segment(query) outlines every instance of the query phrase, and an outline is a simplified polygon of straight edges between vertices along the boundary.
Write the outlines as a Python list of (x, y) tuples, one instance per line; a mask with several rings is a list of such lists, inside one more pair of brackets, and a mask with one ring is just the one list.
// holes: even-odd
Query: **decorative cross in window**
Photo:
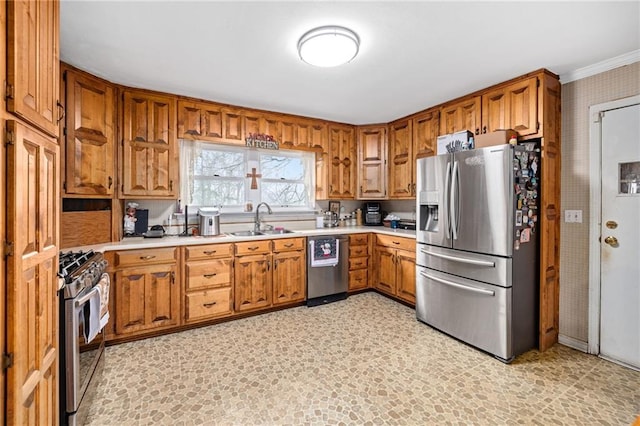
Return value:
[(257, 180), (257, 178), (261, 178), (263, 174), (257, 174), (256, 172), (256, 168), (252, 168), (252, 173), (245, 174), (247, 178), (252, 178), (250, 188), (251, 189), (253, 190), (258, 189)]

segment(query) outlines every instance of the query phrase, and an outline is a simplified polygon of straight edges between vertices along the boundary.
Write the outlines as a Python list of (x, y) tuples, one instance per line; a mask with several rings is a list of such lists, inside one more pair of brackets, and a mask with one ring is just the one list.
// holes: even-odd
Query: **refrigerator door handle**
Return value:
[(444, 214), (441, 216), (447, 219), (446, 227), (447, 233), (447, 239), (451, 239), (451, 219), (449, 211), (450, 198), (451, 168), (451, 162), (448, 160), (445, 178), (445, 191), (444, 189), (445, 200), (444, 204), (448, 214)]
[(494, 296), (496, 292), (493, 291), (472, 287), (457, 283), (442, 279), (431, 275), (421, 271), (420, 275), (424, 277), (443, 284), (453, 287), (473, 292), (490, 296)]
[(457, 240), (458, 234), (458, 220), (459, 218), (457, 208), (457, 196), (459, 181), (459, 172), (458, 163), (459, 162), (455, 161), (451, 175), (451, 183), (450, 194), (449, 207), (451, 227), (452, 236), (454, 240)]
[(495, 267), (495, 262), (486, 261), (473, 259), (462, 258), (448, 255), (444, 254), (436, 253), (429, 251), (423, 248), (420, 251), (425, 254), (436, 257), (457, 262), (470, 264), (480, 266)]

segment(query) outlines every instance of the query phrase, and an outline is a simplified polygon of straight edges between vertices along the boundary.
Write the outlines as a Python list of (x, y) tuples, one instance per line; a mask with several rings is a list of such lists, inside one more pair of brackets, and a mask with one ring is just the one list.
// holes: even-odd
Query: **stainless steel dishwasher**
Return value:
[[(307, 306), (315, 306), (347, 298), (348, 282), (348, 260), (349, 254), (348, 237), (343, 235), (330, 235), (326, 236), (314, 236), (307, 239), (309, 249), (307, 259)], [(336, 240), (335, 244), (337, 248), (337, 262), (333, 262), (329, 261), (329, 265), (322, 262), (314, 262), (314, 252), (318, 244), (328, 244), (331, 246), (331, 240)]]

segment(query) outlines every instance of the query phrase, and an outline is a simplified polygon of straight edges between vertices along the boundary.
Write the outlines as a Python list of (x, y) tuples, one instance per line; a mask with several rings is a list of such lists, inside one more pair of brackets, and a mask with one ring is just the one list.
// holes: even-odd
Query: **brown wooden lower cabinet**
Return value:
[(180, 325), (180, 288), (178, 272), (178, 248), (173, 248), (118, 251), (108, 258), (113, 259), (115, 271), (111, 285), (114, 298), (111, 305), (115, 320), (113, 332), (117, 338)]
[(273, 305), (304, 301), (306, 292), (306, 264), (304, 246), (304, 238), (302, 243), (303, 249), (299, 250), (280, 252), (273, 253)]
[(237, 256), (235, 260), (234, 274), (235, 278), (235, 300), (234, 307), (236, 312), (243, 312), (271, 306), (272, 295), (271, 282), (272, 277), (271, 270), (271, 253), (260, 254), (243, 256)]
[(399, 298), (414, 305), (415, 305), (415, 276), (416, 272), (415, 265), (416, 258), (415, 249), (415, 240), (408, 238), (402, 238), (393, 236), (381, 235), (375, 235), (376, 241), (373, 262), (375, 266), (375, 277), (373, 287), (382, 292)]
[(349, 281), (348, 290), (353, 291), (365, 289), (369, 287), (369, 266), (370, 264), (369, 259), (370, 234), (351, 234), (349, 237)]
[(232, 315), (233, 311), (233, 244), (229, 243), (184, 247), (184, 253), (185, 265), (184, 270), (185, 292), (183, 308), (185, 323), (194, 323)]

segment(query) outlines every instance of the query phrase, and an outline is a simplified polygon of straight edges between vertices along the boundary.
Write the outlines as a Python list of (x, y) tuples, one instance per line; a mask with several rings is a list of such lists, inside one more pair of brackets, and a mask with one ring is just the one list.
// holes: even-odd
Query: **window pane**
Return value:
[(223, 177), (243, 177), (244, 173), (245, 161), (244, 154), (240, 152), (216, 151), (207, 149), (202, 149), (199, 156), (195, 159), (194, 168), (194, 175), (199, 176), (213, 176), (217, 175)]
[(201, 206), (206, 206), (221, 205), (226, 206), (243, 204), (244, 200), (244, 182), (241, 180), (225, 180), (203, 179), (194, 179), (192, 203)]
[(305, 173), (304, 165), (302, 159), (298, 157), (292, 157), (279, 155), (263, 154), (260, 157), (260, 165), (262, 177), (266, 179), (302, 180)]
[(262, 200), (274, 206), (306, 206), (308, 203), (307, 191), (306, 191), (304, 183), (268, 182), (262, 182)]

